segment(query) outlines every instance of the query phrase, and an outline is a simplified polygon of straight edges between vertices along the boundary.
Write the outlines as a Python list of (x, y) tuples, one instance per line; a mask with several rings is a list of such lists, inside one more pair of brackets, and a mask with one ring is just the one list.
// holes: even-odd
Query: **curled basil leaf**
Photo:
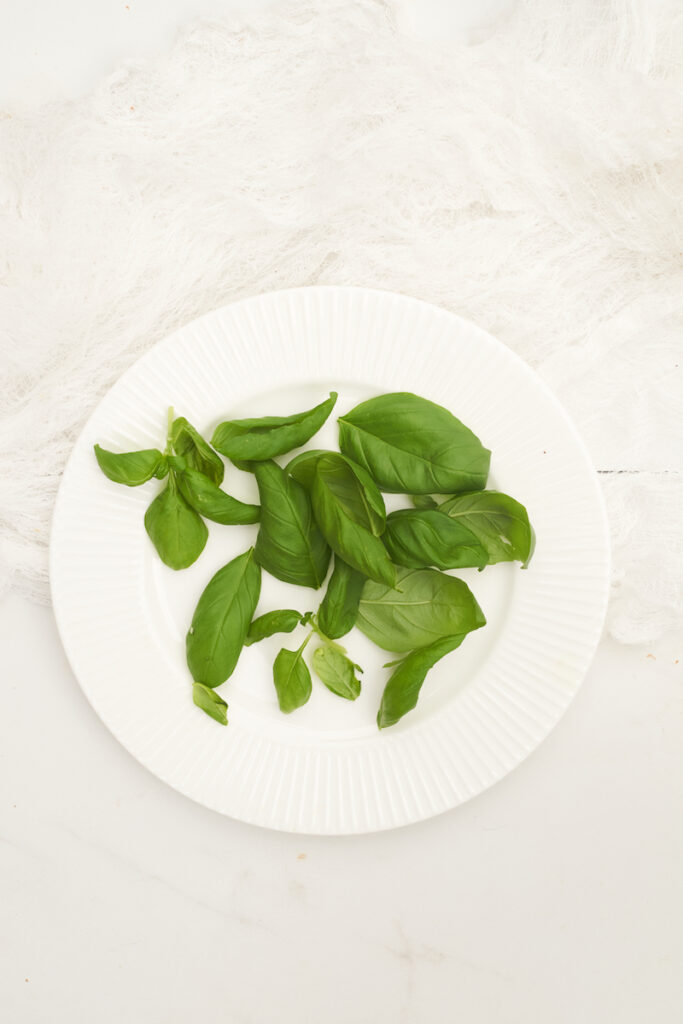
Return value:
[(341, 451), (365, 467), (383, 491), (409, 494), (450, 493), (480, 489), (485, 486), (489, 469), (490, 453), (473, 433), (445, 408), (411, 393), (402, 392), (382, 395), (362, 403), (338, 420)]
[(258, 505), (244, 503), (226, 493), (202, 473), (188, 466), (177, 475), (179, 489), (188, 504), (205, 518), (224, 525), (238, 525), (253, 524), (259, 521), (260, 509)]
[(273, 676), (280, 710), (285, 713), (290, 713), (305, 704), (311, 696), (312, 684), (310, 672), (303, 658), (303, 651), (310, 637), (307, 638), (296, 652), (284, 648), (278, 653), (273, 666)]
[(179, 570), (186, 568), (195, 562), (204, 549), (208, 536), (208, 530), (204, 522), (195, 510), (190, 507), (179, 492), (174, 474), (170, 473), (166, 487), (152, 502), (145, 513), (144, 522), (146, 530), (163, 562), (172, 569)]
[(493, 564), (504, 561), (519, 560), (526, 566), (532, 557), (535, 545), (535, 535), (524, 506), (508, 495), (495, 491), (479, 491), (473, 493), (458, 495), (447, 500), (439, 506), (439, 511), (467, 528), (478, 540), (487, 552), (488, 563)]
[(339, 696), (348, 700), (356, 700), (361, 690), (361, 683), (356, 674), (358, 671), (362, 672), (359, 666), (354, 664), (347, 656), (340, 651), (327, 645), (322, 645), (315, 649), (313, 656), (313, 668), (321, 680), (329, 690)]
[(163, 479), (167, 476), (169, 472), (169, 468), (168, 457), (164, 454), (157, 467), (154, 473), (154, 477), (158, 479)]
[(151, 479), (165, 462), (162, 452), (156, 449), (150, 449), (124, 453), (115, 453), (104, 449), (98, 444), (94, 444), (94, 450), (97, 461), (103, 473), (114, 482), (128, 486), (138, 486)]
[(457, 648), (464, 639), (464, 634), (442, 638), (425, 647), (411, 652), (397, 664), (384, 689), (377, 717), (377, 724), (380, 729), (388, 727), (399, 721), (405, 714), (416, 706), (421, 688), (428, 671), (444, 656)]
[(212, 446), (231, 459), (262, 461), (284, 454), (306, 443), (320, 428), (329, 416), (337, 398), (337, 392), (331, 392), (329, 398), (310, 410), (283, 417), (267, 417), (229, 420), (219, 424), (213, 435)]
[(438, 503), (432, 495), (426, 494), (410, 495), (413, 506), (417, 509), (435, 509), (438, 507)]
[(198, 682), (193, 682), (193, 700), (194, 704), (222, 725), (227, 725), (227, 704), (213, 689), (209, 688)]
[(455, 568), (472, 567), (481, 568), (487, 564), (487, 552), (475, 535), (458, 521), (449, 519), (447, 527), (442, 512), (431, 509), (398, 510), (388, 516), (383, 541), (393, 562), (402, 566), (416, 568), (434, 566), (442, 570)]
[(339, 454), (334, 453), (329, 450), (313, 449), (301, 453), (293, 458), (285, 467), (285, 471), (303, 486), (310, 491), (312, 487), (317, 463), (320, 457), (330, 454)]
[(350, 566), (335, 554), (332, 574), (328, 582), (326, 592), (317, 614), (317, 621), (322, 634), (331, 639), (337, 639), (347, 634), (356, 622), (359, 604), (366, 577)]
[(193, 426), (189, 423), (185, 417), (178, 417), (172, 422), (169, 439), (176, 455), (184, 458), (189, 467), (202, 473), (218, 486), (222, 483), (224, 475), (224, 465), (221, 459)]
[(368, 579), (364, 587), (356, 623), (363, 633), (384, 650), (400, 653), (424, 647), (446, 636), (465, 634), (485, 625), (485, 618), (471, 591), (462, 580), (432, 569), (398, 569), (396, 577), (396, 590)]
[(211, 688), (217, 687), (232, 674), (242, 650), (259, 596), (261, 583), (261, 570), (254, 558), (254, 549), (251, 548), (222, 567), (211, 579), (199, 599), (186, 640), (187, 661), (193, 680)]
[(297, 481), (287, 475), (274, 461), (265, 461), (252, 464), (259, 490), (261, 505), (261, 520), (255, 550), (255, 556), (260, 565), (273, 576), (286, 582), (318, 589), (325, 579), (331, 555), (330, 549), (314, 520), (308, 493)]
[(290, 633), (300, 624), (304, 621), (305, 616), (294, 609), (284, 609), (269, 612), (262, 615), (252, 621), (245, 642), (245, 646), (249, 646), (273, 635), (279, 633)]
[(331, 453), (318, 458), (311, 493), (314, 515), (324, 537), (335, 552), (348, 564), (367, 577), (392, 586), (395, 579), (395, 570), (379, 537), (384, 528), (385, 518), (378, 512), (376, 496), (370, 493), (348, 460)]

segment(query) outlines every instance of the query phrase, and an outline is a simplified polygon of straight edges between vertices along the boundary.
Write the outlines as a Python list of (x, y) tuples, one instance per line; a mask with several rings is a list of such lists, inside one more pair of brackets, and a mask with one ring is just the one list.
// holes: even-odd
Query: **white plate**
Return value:
[[(607, 597), (608, 545), (605, 515), (597, 480), (579, 436), (551, 393), (525, 364), (491, 336), (458, 317), (417, 300), (385, 292), (333, 286), (270, 293), (216, 311), (178, 331), (131, 366), (101, 402), (80, 436), (64, 473), (54, 515), (51, 551), (51, 579), (56, 619), (72, 668), (96, 712), (130, 753), (169, 785), (206, 806), (245, 821), (288, 831), (335, 834), (364, 832), (401, 826), (455, 807), (504, 776), (541, 742), (561, 716), (579, 686), (600, 637)], [(429, 673), (417, 709), (392, 728), (379, 732), (374, 722), (387, 671), (380, 666), (388, 658), (355, 630), (343, 641), (365, 670), (362, 696), (353, 704), (335, 697), (318, 681), (307, 706), (286, 717), (278, 711), (272, 681), (272, 660), (281, 646), (297, 647), (299, 634), (275, 637), (243, 651), (237, 670), (220, 691), (229, 702), (229, 727), (220, 727), (192, 705), (183, 641), (198, 595), (217, 568), (253, 543), (257, 528), (210, 525), (210, 539), (200, 559), (190, 569), (176, 573), (162, 565), (144, 532), (143, 513), (160, 484), (127, 489), (108, 481), (95, 464), (93, 442), (118, 451), (163, 445), (169, 404), (207, 434), (221, 417), (286, 413), (316, 404), (333, 388), (340, 392), (335, 414), (309, 446), (335, 446), (335, 416), (373, 394), (408, 389), (448, 407), (493, 450), (490, 485), (513, 495), (527, 506), (538, 536), (535, 556), (527, 572), (513, 564), (463, 571), (489, 622)], [(280, 583), (264, 574), (259, 612), (279, 607), (316, 608), (322, 593)], [(244, 500), (258, 501), (253, 478), (228, 465), (224, 488)]]

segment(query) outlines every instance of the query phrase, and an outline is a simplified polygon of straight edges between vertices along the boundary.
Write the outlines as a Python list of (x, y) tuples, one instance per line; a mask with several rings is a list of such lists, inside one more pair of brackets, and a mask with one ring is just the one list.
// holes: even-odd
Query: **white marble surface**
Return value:
[[(104, 728), (85, 701), (61, 650), (52, 614), (13, 597), (0, 604), (0, 1017), (9, 1024), (184, 1024), (192, 1019), (207, 1024), (443, 1024), (550, 1024), (679, 1024), (683, 1002), (682, 878), (683, 831), (683, 633), (651, 648), (621, 648), (604, 640), (580, 694), (552, 736), (512, 775), (478, 799), (442, 817), (398, 832), (347, 839), (305, 838), (269, 833), (219, 817), (176, 794), (137, 765)], [(0, 50), (0, 103), (9, 108), (59, 93), (76, 95), (124, 57), (144, 55), (167, 46), (176, 27), (191, 14), (214, 14), (240, 5), (233, 0), (140, 0), (111, 2), (26, 0), (9, 8)], [(473, 24), (496, 5), (462, 1), (462, 24)], [(403, 0), (406, 16), (429, 32), (413, 1)]]

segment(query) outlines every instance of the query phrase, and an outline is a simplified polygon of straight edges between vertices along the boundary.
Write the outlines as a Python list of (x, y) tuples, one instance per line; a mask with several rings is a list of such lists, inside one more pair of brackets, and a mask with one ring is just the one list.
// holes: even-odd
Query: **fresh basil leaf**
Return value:
[(172, 569), (179, 570), (186, 568), (195, 562), (204, 549), (208, 536), (208, 530), (204, 522), (197, 512), (189, 506), (178, 490), (174, 474), (170, 472), (167, 485), (152, 502), (145, 513), (144, 522), (146, 530), (163, 562)]
[(255, 556), (260, 565), (272, 575), (286, 582), (318, 589), (326, 577), (331, 552), (313, 517), (310, 499), (305, 489), (295, 480), (287, 475), (274, 461), (254, 462), (253, 469), (259, 489), (261, 504), (261, 519), (255, 550)]
[(348, 461), (342, 457), (330, 453), (318, 459), (311, 493), (314, 515), (324, 537), (335, 552), (348, 564), (367, 577), (392, 586), (395, 579), (395, 570), (379, 537), (384, 527), (384, 520), (378, 513), (366, 489)]
[(303, 658), (303, 651), (310, 637), (308, 637), (297, 651), (291, 651), (287, 649), (280, 650), (273, 665), (273, 676), (280, 710), (285, 713), (290, 713), (305, 704), (310, 697), (312, 689), (312, 683), (309, 670)]
[(304, 615), (293, 609), (284, 609), (269, 612), (262, 615), (252, 621), (245, 642), (245, 646), (249, 646), (277, 633), (291, 633), (304, 619)]
[(269, 417), (229, 420), (219, 424), (213, 435), (212, 444), (217, 450), (231, 459), (253, 460), (264, 461), (286, 453), (304, 444), (318, 431), (329, 416), (337, 398), (337, 392), (331, 392), (329, 398), (310, 410), (283, 417)]
[(380, 729), (388, 727), (399, 721), (405, 714), (416, 706), (421, 688), (428, 671), (443, 657), (458, 647), (464, 639), (464, 634), (441, 638), (428, 646), (413, 651), (400, 661), (386, 684), (382, 697), (377, 717), (377, 724)]
[(473, 433), (445, 408), (411, 393), (402, 392), (382, 395), (362, 403), (339, 419), (341, 451), (366, 468), (382, 491), (411, 494), (450, 493), (480, 489), (485, 486), (489, 469), (490, 453)]
[(164, 454), (161, 459), (154, 473), (154, 477), (158, 479), (163, 479), (167, 476), (169, 472), (169, 468), (168, 457)]
[(209, 688), (198, 682), (193, 682), (193, 700), (194, 704), (222, 725), (227, 725), (227, 704), (214, 690)]
[(103, 449), (99, 444), (95, 444), (94, 449), (98, 464), (105, 475), (114, 482), (128, 486), (139, 486), (152, 478), (165, 460), (160, 450), (150, 449), (125, 453), (116, 453)]
[(308, 491), (312, 490), (316, 467), (323, 456), (330, 456), (338, 466), (343, 460), (360, 483), (364, 496), (364, 502), (369, 508), (362, 513), (368, 516), (367, 525), (375, 535), (380, 535), (383, 531), (386, 518), (386, 511), (383, 497), (373, 479), (363, 467), (341, 453), (329, 450), (312, 450), (302, 453), (296, 457), (285, 467), (285, 472), (297, 479)]
[(432, 495), (426, 494), (410, 495), (413, 506), (417, 509), (436, 509), (439, 505)]
[(331, 453), (330, 450), (313, 449), (301, 453), (292, 459), (285, 468), (285, 472), (294, 478), (308, 490), (310, 491), (312, 487), (317, 463), (320, 457)]
[(356, 623), (363, 633), (384, 650), (400, 653), (424, 647), (446, 636), (465, 634), (484, 625), (486, 620), (472, 593), (462, 580), (431, 569), (398, 569), (396, 576), (396, 590), (368, 579), (364, 587)]
[(445, 519), (443, 513), (434, 509), (412, 509), (395, 511), (388, 516), (383, 541), (392, 561), (398, 565), (414, 568), (433, 566), (440, 569), (471, 567), (481, 568), (487, 564), (487, 552), (472, 532), (456, 520)]
[(326, 592), (317, 614), (317, 621), (322, 634), (331, 639), (337, 639), (347, 634), (356, 622), (358, 608), (366, 577), (350, 566), (335, 554), (332, 574), (328, 582)]
[(254, 557), (254, 548), (250, 549), (225, 565), (212, 577), (199, 599), (186, 640), (187, 661), (193, 680), (214, 689), (227, 679), (233, 672), (244, 644), (259, 596), (261, 584), (261, 570)]
[(224, 525), (238, 525), (253, 524), (259, 521), (260, 509), (258, 505), (244, 503), (226, 493), (202, 473), (189, 467), (178, 473), (178, 488), (189, 505), (205, 518)]
[(315, 649), (313, 656), (313, 668), (326, 687), (339, 696), (349, 700), (354, 700), (359, 696), (361, 689), (361, 683), (357, 676), (355, 671), (363, 671), (345, 655), (330, 646), (322, 645)]
[(185, 417), (177, 417), (172, 424), (169, 438), (176, 455), (185, 458), (189, 467), (202, 473), (218, 486), (223, 482), (225, 468), (222, 460), (193, 426), (189, 423)]
[(535, 535), (529, 521), (528, 513), (524, 506), (508, 495), (495, 491), (479, 491), (473, 493), (458, 495), (447, 500), (439, 506), (439, 511), (467, 528), (479, 541), (486, 550), (489, 565), (504, 561), (519, 560), (528, 565), (535, 547)]

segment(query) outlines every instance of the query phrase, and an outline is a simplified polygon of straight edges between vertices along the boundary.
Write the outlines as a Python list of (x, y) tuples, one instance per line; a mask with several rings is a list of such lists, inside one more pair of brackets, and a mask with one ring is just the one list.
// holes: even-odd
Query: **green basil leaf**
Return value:
[(382, 491), (411, 494), (450, 493), (480, 489), (485, 486), (489, 469), (490, 453), (473, 433), (445, 408), (413, 394), (404, 392), (383, 395), (360, 404), (340, 419), (340, 447), (343, 452), (366, 468)]
[(196, 607), (186, 639), (187, 662), (194, 681), (199, 682), (210, 688), (215, 688), (227, 679), (233, 672), (244, 644), (259, 596), (261, 584), (261, 570), (254, 558), (254, 549), (251, 548), (228, 563), (213, 576), (204, 590)]
[(154, 473), (154, 477), (158, 479), (164, 479), (168, 475), (169, 471), (169, 466), (168, 457), (164, 454), (161, 459)]
[(273, 665), (273, 676), (280, 710), (285, 713), (290, 713), (305, 704), (311, 696), (312, 684), (309, 670), (303, 658), (303, 651), (309, 638), (308, 637), (297, 651), (291, 651), (287, 649), (280, 650)]
[(259, 521), (260, 509), (258, 505), (244, 503), (226, 493), (202, 473), (189, 467), (178, 474), (178, 487), (186, 501), (205, 518), (224, 525), (237, 525), (252, 524)]
[(317, 622), (322, 633), (330, 639), (337, 639), (347, 634), (356, 622), (359, 604), (366, 577), (350, 566), (335, 554), (332, 574), (328, 582), (326, 592), (317, 614)]
[(208, 530), (204, 522), (197, 512), (189, 506), (178, 490), (174, 474), (170, 473), (166, 487), (152, 502), (145, 513), (144, 521), (146, 530), (163, 562), (172, 569), (179, 570), (186, 568), (195, 562), (204, 549), (208, 536)]
[(232, 459), (264, 461), (286, 453), (304, 444), (318, 431), (329, 416), (337, 398), (337, 392), (331, 392), (329, 398), (310, 410), (283, 417), (269, 417), (229, 420), (219, 424), (213, 435), (212, 444), (218, 451)]
[(471, 567), (481, 568), (487, 564), (487, 551), (471, 531), (456, 520), (446, 519), (442, 512), (433, 509), (413, 510), (395, 511), (389, 515), (383, 540), (386, 548), (393, 562), (402, 566), (414, 568), (434, 566), (440, 569)]
[(416, 706), (421, 688), (428, 671), (443, 657), (458, 647), (464, 639), (464, 635), (456, 635), (440, 639), (426, 647), (413, 651), (400, 661), (388, 681), (384, 690), (377, 717), (378, 728), (382, 729), (394, 724)]
[(291, 633), (304, 619), (304, 615), (293, 609), (284, 609), (269, 612), (262, 615), (252, 621), (245, 642), (245, 646), (249, 646), (277, 633)]
[(328, 689), (339, 696), (349, 700), (354, 700), (359, 696), (361, 689), (361, 683), (357, 676), (355, 671), (363, 671), (347, 657), (339, 651), (326, 645), (322, 645), (315, 649), (313, 656), (313, 667), (319, 677)]
[(315, 517), (323, 535), (334, 551), (350, 566), (366, 576), (392, 586), (395, 579), (395, 570), (379, 537), (384, 524), (360, 479), (346, 459), (332, 454), (321, 456), (317, 462), (311, 495)]
[(194, 704), (222, 725), (227, 725), (227, 704), (214, 690), (209, 688), (198, 682), (193, 682), (193, 700)]
[(160, 450), (150, 449), (125, 453), (116, 453), (103, 449), (99, 444), (95, 444), (94, 449), (98, 464), (105, 475), (114, 482), (128, 486), (139, 486), (152, 478), (160, 467), (164, 458)]
[(383, 533), (386, 516), (386, 511), (383, 497), (373, 479), (363, 467), (341, 453), (329, 450), (311, 450), (298, 455), (286, 466), (285, 471), (310, 491), (312, 490), (316, 468), (320, 459), (324, 456), (330, 456), (338, 466), (342, 461), (346, 463), (360, 484), (364, 495), (364, 502), (369, 508), (363, 510), (363, 517), (367, 516), (367, 522), (363, 523), (376, 535)]
[(525, 507), (510, 496), (496, 491), (479, 491), (450, 498), (439, 506), (439, 511), (467, 528), (479, 541), (487, 552), (489, 565), (504, 561), (519, 560), (528, 565), (535, 547), (535, 536)]
[(254, 554), (261, 566), (278, 579), (291, 583), (318, 589), (326, 577), (331, 552), (313, 518), (310, 499), (305, 489), (295, 480), (287, 475), (274, 461), (255, 462), (253, 469), (259, 489), (261, 504), (260, 526)]
[(436, 509), (439, 505), (432, 495), (426, 494), (410, 495), (413, 506), (417, 509)]
[(446, 636), (465, 634), (484, 625), (486, 620), (472, 593), (462, 580), (431, 569), (398, 569), (396, 576), (396, 590), (370, 580), (365, 584), (356, 624), (366, 636), (384, 650), (400, 653), (424, 647)]
[(320, 457), (331, 454), (330, 450), (313, 449), (301, 453), (292, 459), (285, 468), (285, 472), (296, 479), (303, 486), (310, 491), (312, 487), (317, 463)]
[(189, 423), (185, 417), (177, 417), (172, 424), (170, 434), (170, 441), (176, 455), (184, 458), (190, 467), (202, 473), (218, 486), (223, 482), (225, 468), (221, 459), (193, 426)]

